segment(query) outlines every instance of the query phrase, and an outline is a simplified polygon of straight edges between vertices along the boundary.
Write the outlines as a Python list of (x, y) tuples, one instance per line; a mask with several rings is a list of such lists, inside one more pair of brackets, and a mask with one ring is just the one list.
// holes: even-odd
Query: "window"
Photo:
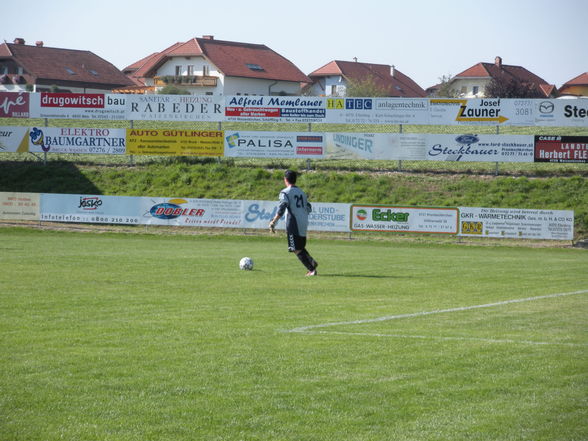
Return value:
[(76, 75), (76, 73), (71, 69), (66, 67), (65, 70), (71, 75)]
[(479, 91), (479, 86), (473, 86), (472, 90), (472, 94), (475, 95), (477, 95)]
[(209, 76), (210, 74), (210, 67), (208, 65), (204, 65), (202, 66), (203, 76)]
[(331, 85), (331, 96), (336, 96), (337, 94), (337, 86), (335, 85)]
[(194, 66), (192, 65), (188, 65), (187, 68), (187, 75), (189, 76), (193, 76), (194, 74)]
[(177, 65), (176, 67), (175, 65), (175, 76), (181, 76), (182, 74), (182, 67), (181, 65)]
[(246, 63), (246, 65), (250, 70), (257, 71), (264, 71), (263, 67), (259, 66), (261, 65), (250, 63)]
[(96, 76), (96, 77), (100, 75), (94, 70), (90, 69), (89, 71), (91, 75)]
[(467, 88), (466, 86), (462, 86), (461, 88), (461, 92), (459, 93), (463, 94), (466, 94), (467, 92)]

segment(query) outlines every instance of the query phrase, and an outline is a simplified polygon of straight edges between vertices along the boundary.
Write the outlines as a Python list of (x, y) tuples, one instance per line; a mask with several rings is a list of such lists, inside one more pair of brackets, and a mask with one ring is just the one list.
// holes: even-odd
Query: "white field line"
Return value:
[(305, 334), (310, 335), (320, 335), (318, 334), (335, 335), (362, 336), (373, 337), (382, 337), (404, 339), (438, 340), (447, 341), (476, 341), (488, 343), (516, 344), (539, 345), (555, 345), (560, 346), (583, 347), (588, 346), (588, 343), (554, 342), (533, 341), (527, 340), (501, 339), (486, 338), (464, 337), (454, 337), (426, 335), (393, 334), (377, 333), (347, 332), (335, 331), (306, 331)]
[(560, 297), (576, 295), (588, 293), (588, 290), (581, 290), (572, 292), (551, 294), (547, 295), (530, 297), (519, 299), (513, 299), (492, 303), (452, 308), (429, 311), (424, 311), (413, 313), (386, 316), (369, 319), (365, 319), (350, 321), (335, 322), (311, 325), (296, 328), (285, 331), (291, 333), (307, 333), (312, 330), (330, 327), (348, 325), (353, 325), (371, 323), (426, 316), (430, 315), (465, 311), (477, 309), (488, 308), (517, 303), (527, 302)]

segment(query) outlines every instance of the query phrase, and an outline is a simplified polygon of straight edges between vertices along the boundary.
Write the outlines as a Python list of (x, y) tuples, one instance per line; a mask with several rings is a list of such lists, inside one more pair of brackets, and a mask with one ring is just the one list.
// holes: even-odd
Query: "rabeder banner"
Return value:
[(325, 114), (325, 98), (321, 97), (287, 96), (285, 97), (279, 96), (227, 96), (225, 99), (225, 121), (235, 121), (248, 122), (246, 121), (297, 123), (319, 123), (324, 122)]
[(544, 210), (501, 208), (482, 208), (460, 207), (460, 227), (459, 236), (469, 236), (503, 238), (573, 240), (574, 218), (574, 212), (569, 210)]
[(233, 157), (264, 158), (307, 158), (320, 159), (324, 156), (325, 142), (325, 136), (323, 133), (303, 132), (260, 132), (238, 131), (225, 131), (225, 137), (224, 156)]
[(179, 95), (139, 94), (137, 95), (127, 95), (126, 106), (126, 120), (172, 121), (216, 122), (225, 121), (224, 112), (224, 100), (222, 96), (218, 95)]
[(43, 127), (34, 127), (29, 130), (29, 151), (38, 153), (42, 152), (68, 154), (111, 154), (122, 155), (126, 153), (126, 129), (88, 128), (65, 128)]
[(39, 118), (78, 119), (95, 120), (93, 119), (110, 120), (124, 120), (128, 119), (126, 109), (126, 99), (131, 95), (119, 94), (77, 93), (43, 93), (30, 93), (30, 118)]
[(423, 125), (430, 124), (429, 109), (429, 100), (425, 98), (376, 98), (365, 97), (361, 98), (326, 98), (326, 111), (325, 122), (339, 124), (412, 124)]
[(28, 152), (28, 128), (15, 126), (0, 126), (0, 153), (5, 152)]
[(534, 162), (534, 137), (530, 135), (489, 135), (465, 134), (459, 135), (437, 134), (427, 134), (427, 151), (425, 159), (436, 161), (487, 162)]
[(25, 92), (0, 92), (0, 118), (29, 118), (30, 116), (29, 106), (30, 100), (30, 94)]

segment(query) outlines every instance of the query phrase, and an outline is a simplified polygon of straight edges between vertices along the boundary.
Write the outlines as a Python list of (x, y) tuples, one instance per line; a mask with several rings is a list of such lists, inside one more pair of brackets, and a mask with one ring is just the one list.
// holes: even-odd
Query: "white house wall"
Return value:
[(224, 92), (225, 95), (242, 95), (246, 94), (251, 95), (277, 95), (281, 94), (292, 95), (300, 95), (300, 83), (292, 82), (278, 81), (277, 83), (273, 80), (247, 78), (233, 77), (225, 77)]
[[(484, 90), (486, 86), (490, 80), (486, 78), (472, 78), (470, 79), (455, 79), (452, 83), (451, 88), (457, 92), (460, 97), (469, 98), (477, 98), (484, 97)], [(478, 89), (478, 93), (476, 94), (473, 93), (474, 89), (477, 85)], [(461, 91), (465, 87), (465, 93)]]

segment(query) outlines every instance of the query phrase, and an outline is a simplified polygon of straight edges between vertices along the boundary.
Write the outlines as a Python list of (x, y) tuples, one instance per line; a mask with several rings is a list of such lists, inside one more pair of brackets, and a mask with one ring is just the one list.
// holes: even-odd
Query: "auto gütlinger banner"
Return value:
[(224, 132), (211, 130), (162, 130), (140, 129), (127, 129), (127, 153), (135, 155), (166, 155), (189, 156), (201, 156), (222, 157), (224, 152)]
[(425, 208), (394, 206), (372, 205), (351, 205), (351, 223), (350, 227), (352, 231), (368, 231), (391, 232), (420, 233), (457, 234), (458, 228), (459, 212), (457, 208)]

